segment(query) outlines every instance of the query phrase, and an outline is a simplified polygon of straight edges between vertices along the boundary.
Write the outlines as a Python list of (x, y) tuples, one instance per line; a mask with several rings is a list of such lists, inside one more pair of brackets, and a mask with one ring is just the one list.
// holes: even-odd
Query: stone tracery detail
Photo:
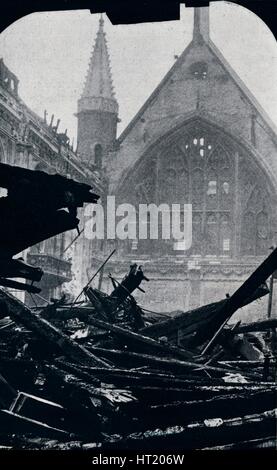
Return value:
[[(142, 203), (169, 204), (192, 204), (193, 217), (192, 221), (193, 231), (193, 243), (191, 249), (185, 255), (237, 257), (241, 255), (257, 256), (266, 254), (272, 242), (272, 216), (267, 204), (270, 198), (266, 188), (270, 186), (266, 177), (255, 162), (254, 158), (229, 137), (210, 126), (206, 128), (198, 124), (178, 131), (175, 136), (163, 139), (153, 151), (150, 160), (145, 156), (135, 171), (127, 180), (129, 188), (134, 184), (136, 197), (132, 203), (137, 204)], [(164, 245), (158, 249), (159, 243), (155, 242), (155, 250), (166, 250), (168, 254), (174, 254), (174, 239)], [(239, 155), (238, 171), (235, 170), (235, 155)], [(148, 249), (154, 250), (154, 243), (146, 243)], [(153, 159), (155, 153), (157, 158)]]

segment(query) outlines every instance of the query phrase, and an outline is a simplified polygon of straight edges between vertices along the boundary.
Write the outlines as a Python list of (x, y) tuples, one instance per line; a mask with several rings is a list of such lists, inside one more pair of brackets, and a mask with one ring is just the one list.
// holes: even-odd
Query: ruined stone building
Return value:
[[(177, 309), (186, 309), (223, 298), (224, 294), (233, 292), (241, 283), (268, 254), (271, 246), (275, 243), (277, 186), (276, 130), (274, 125), (251, 93), (228, 63), (209, 36), (209, 8), (195, 8), (192, 40), (123, 132), (117, 138), (118, 106), (113, 89), (108, 47), (102, 18), (93, 48), (83, 92), (78, 102), (78, 147), (76, 152), (70, 147), (66, 133), (58, 133), (58, 124), (39, 117), (28, 108), (18, 94), (18, 78), (0, 60), (0, 161), (67, 175), (79, 181), (89, 182), (105, 201), (105, 194), (115, 195), (117, 203), (126, 202), (138, 207), (140, 203), (192, 204), (192, 247), (188, 250), (180, 251), (176, 240), (133, 240), (98, 242), (89, 242), (82, 236), (72, 246), (72, 250), (63, 252), (76, 234), (61, 235), (32, 248), (27, 252), (27, 262), (42, 267), (45, 273), (42, 283), (44, 297), (58, 294), (72, 280), (72, 270), (78, 286), (84, 285), (90, 274), (114, 247), (118, 250), (105, 270), (103, 287), (109, 291), (108, 271), (120, 280), (132, 262), (143, 264), (146, 275), (152, 280), (147, 285), (147, 295), (139, 294), (138, 300), (153, 310), (170, 311)], [(249, 312), (265, 312), (266, 299), (251, 305)]]
[[(122, 277), (131, 262), (135, 261), (143, 265), (151, 283), (147, 284), (147, 294), (144, 299), (141, 293), (140, 301), (154, 310), (170, 311), (176, 309), (187, 309), (222, 298), (224, 294), (233, 292), (241, 283), (270, 252), (276, 230), (277, 187), (276, 128), (252, 94), (226, 60), (209, 36), (209, 8), (195, 8), (192, 40), (120, 136), (116, 138), (118, 105), (113, 91), (107, 43), (101, 19), (86, 79), (83, 93), (78, 103), (78, 148), (83, 162), (91, 161), (102, 168), (109, 180), (109, 193), (116, 196), (117, 202), (158, 204), (167, 203), (192, 204), (192, 247), (185, 251), (177, 250), (176, 240), (127, 240), (116, 243), (117, 253), (106, 272), (111, 271), (118, 280)], [(250, 307), (250, 312), (265, 312), (266, 299)]]
[[(103, 185), (94, 165), (83, 165), (69, 143), (69, 138), (65, 133), (58, 133), (59, 121), (53, 123), (53, 116), (47, 124), (46, 115), (42, 119), (30, 109), (21, 99), (19, 93), (19, 81), (15, 74), (10, 71), (1, 58), (0, 61), (0, 162), (28, 168), (42, 170), (51, 174), (58, 173), (81, 182), (90, 183), (99, 195), (103, 190)], [(42, 289), (41, 296), (48, 301), (51, 297), (59, 296), (63, 287), (64, 283), (70, 283), (74, 274), (75, 282), (80, 286), (86, 277), (86, 270), (90, 265), (89, 253), (90, 249), (88, 241), (82, 235), (77, 243), (72, 245), (72, 249), (65, 250), (77, 233), (67, 232), (45, 241), (31, 248), (23, 255), (27, 263), (43, 268), (44, 274), (40, 285)], [(25, 302), (32, 301), (27, 293)], [(78, 217), (82, 219), (81, 210)], [(37, 299), (41, 305), (42, 301)]]

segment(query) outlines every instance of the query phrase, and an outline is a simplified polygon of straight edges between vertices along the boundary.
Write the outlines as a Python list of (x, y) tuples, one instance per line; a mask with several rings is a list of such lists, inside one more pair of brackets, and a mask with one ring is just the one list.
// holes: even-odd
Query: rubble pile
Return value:
[[(192, 449), (228, 449), (276, 447), (276, 318), (268, 318), (252, 323), (232, 323), (232, 315), (240, 308), (269, 293), (266, 281), (277, 268), (277, 249), (263, 262), (232, 296), (187, 312), (161, 314), (145, 310), (137, 304), (134, 294), (147, 279), (140, 267), (134, 264), (120, 284), (112, 278), (113, 290), (109, 295), (86, 284), (78, 301), (70, 302), (64, 297), (52, 301), (49, 305), (28, 307), (9, 292), (7, 282), (17, 287), (8, 277), (21, 277), (34, 281), (42, 274), (13, 258), (14, 254), (52, 234), (77, 226), (76, 209), (85, 202), (95, 202), (97, 198), (86, 185), (76, 186), (65, 179), (51, 187), (50, 207), (40, 195), (39, 186), (33, 183), (29, 173), (19, 175), (9, 168), (5, 180), (0, 183), (7, 186), (10, 192), (0, 206), (7, 232), (12, 233), (18, 223), (18, 218), (9, 219), (7, 207), (21, 207), (17, 212), (25, 239), (19, 243), (15, 237), (1, 237), (0, 257), (0, 344), (0, 447), (6, 449)], [(39, 236), (28, 232), (29, 222), (33, 217), (40, 228)], [(49, 226), (45, 226), (42, 209), (49, 215)], [(58, 227), (53, 219), (62, 217), (63, 221)], [(63, 216), (59, 213), (64, 206), (69, 210)], [(39, 175), (40, 184), (47, 183), (43, 175)], [(35, 291), (35, 286), (23, 284), (27, 289)], [(34, 197), (38, 204), (27, 205)], [(19, 178), (18, 195), (15, 188)]]
[[(214, 325), (225, 321), (228, 303), (233, 297), (162, 321), (155, 319), (138, 306), (132, 294), (145, 278), (141, 268), (133, 265), (124, 280), (108, 295), (91, 287), (84, 287), (85, 301), (70, 304), (63, 298), (44, 307), (29, 308), (7, 292), (1, 289), (0, 296), (2, 318), (0, 322), (0, 418), (1, 422), (0, 443), (4, 448), (45, 449), (88, 449), (98, 447), (107, 449), (118, 448), (128, 449), (175, 448), (189, 449), (270, 447), (276, 445), (276, 358), (273, 353), (272, 331), (277, 325), (276, 318), (245, 325), (225, 326), (204, 354), (200, 353), (214, 335)], [(246, 302), (250, 301), (268, 293), (267, 286), (261, 286)]]

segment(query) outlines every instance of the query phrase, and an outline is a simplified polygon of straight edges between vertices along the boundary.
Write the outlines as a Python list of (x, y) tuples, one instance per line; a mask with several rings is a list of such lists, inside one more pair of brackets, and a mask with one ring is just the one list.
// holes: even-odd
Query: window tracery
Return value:
[[(201, 125), (181, 130), (178, 135), (161, 143), (153, 153), (155, 158), (145, 158), (132, 176), (128, 183), (128, 187), (136, 186), (134, 204), (145, 203), (192, 204), (192, 248), (184, 254), (196, 256), (222, 256), (226, 257), (257, 256), (266, 254), (272, 242), (272, 212), (269, 206), (270, 196), (267, 190), (268, 181), (251, 155), (232, 140), (211, 127), (207, 129)], [(159, 242), (143, 244), (152, 255), (155, 250), (161, 251), (166, 248), (168, 254), (174, 254), (174, 239), (165, 244), (161, 241), (162, 247), (158, 248)], [(143, 247), (138, 240), (137, 251)]]

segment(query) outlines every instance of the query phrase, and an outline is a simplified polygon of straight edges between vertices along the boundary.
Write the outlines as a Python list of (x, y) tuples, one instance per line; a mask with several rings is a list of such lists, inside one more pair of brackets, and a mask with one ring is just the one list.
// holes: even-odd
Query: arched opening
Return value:
[[(147, 152), (128, 175), (120, 188), (119, 198), (131, 201), (134, 205), (155, 203), (155, 205), (192, 204), (192, 247), (183, 254), (190, 256), (235, 258), (266, 255), (272, 243), (273, 221), (276, 216), (275, 209), (271, 203), (273, 192), (271, 182), (253, 155), (235, 140), (223, 131), (212, 125), (200, 121), (188, 124), (166, 136)], [(174, 251), (174, 239), (167, 241), (161, 240), (153, 242), (138, 241), (137, 252), (151, 254), (181, 254)]]

